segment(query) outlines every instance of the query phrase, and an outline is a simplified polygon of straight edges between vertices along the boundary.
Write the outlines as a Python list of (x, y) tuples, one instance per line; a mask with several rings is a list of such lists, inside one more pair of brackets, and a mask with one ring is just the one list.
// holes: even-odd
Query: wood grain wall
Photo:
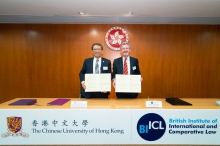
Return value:
[[(78, 97), (80, 90), (79, 72), (85, 58), (92, 57), (91, 46), (94, 42), (100, 42), (104, 47), (104, 57), (108, 58), (112, 61), (121, 55), (118, 51), (114, 51), (108, 48), (104, 39), (106, 33), (112, 26), (119, 26), (124, 28), (128, 33), (129, 37), (129, 41), (132, 47), (131, 56), (138, 58), (143, 79), (142, 86), (142, 92), (138, 98), (144, 98), (148, 97), (153, 98), (177, 97), (182, 98), (203, 98), (220, 97), (220, 25), (162, 25), (152, 24), (154, 25), (130, 24), (117, 25), (111, 24), (0, 24), (0, 103), (15, 98), (73, 98)], [(116, 98), (113, 88), (109, 98)]]

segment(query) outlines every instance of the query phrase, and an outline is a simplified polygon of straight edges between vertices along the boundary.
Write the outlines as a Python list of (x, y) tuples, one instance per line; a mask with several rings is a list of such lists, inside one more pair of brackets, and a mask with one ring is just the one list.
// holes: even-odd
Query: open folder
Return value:
[(48, 106), (54, 106), (52, 105), (56, 106), (60, 106), (64, 104), (70, 100), (71, 99), (64, 99), (60, 98), (58, 99), (57, 99), (51, 102), (47, 103)]
[(19, 100), (9, 104), (10, 105), (33, 105), (38, 101), (35, 99), (21, 99)]

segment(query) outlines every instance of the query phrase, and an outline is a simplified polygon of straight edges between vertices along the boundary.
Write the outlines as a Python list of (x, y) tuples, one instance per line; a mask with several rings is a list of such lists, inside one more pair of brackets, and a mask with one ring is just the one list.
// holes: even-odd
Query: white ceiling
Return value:
[[(85, 24), (92, 24), (96, 23), (103, 24), (161, 24), (220, 24), (220, 0), (0, 0), (0, 23), (62, 23)], [(129, 17), (126, 13), (129, 11), (133, 11), (133, 15)], [(85, 15), (81, 16), (77, 12), (82, 11), (86, 13)]]

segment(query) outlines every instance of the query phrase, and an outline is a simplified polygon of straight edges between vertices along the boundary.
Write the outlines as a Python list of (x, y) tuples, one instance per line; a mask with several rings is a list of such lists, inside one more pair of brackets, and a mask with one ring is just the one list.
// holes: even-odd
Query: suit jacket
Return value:
[[(84, 60), (83, 66), (79, 74), (80, 80), (80, 82), (85, 81), (85, 74), (93, 74), (93, 62), (94, 56), (93, 58), (89, 58)], [(101, 62), (100, 73), (111, 73), (111, 61), (105, 58), (101, 58), (102, 61)], [(91, 93), (92, 92), (86, 92), (84, 91), (86, 90), (82, 89), (82, 95), (85, 97), (90, 97)], [(102, 93), (105, 94), (110, 94), (108, 93)]]
[[(120, 58), (115, 59), (113, 63), (113, 68), (112, 79), (114, 79), (116, 74), (123, 74), (124, 70), (123, 72), (123, 57), (118, 57)], [(139, 75), (141, 74), (139, 68), (138, 59), (130, 56), (130, 74), (133, 75)], [(138, 93), (131, 93), (131, 97), (137, 97)], [(116, 95), (119, 94), (121, 93), (116, 93)]]

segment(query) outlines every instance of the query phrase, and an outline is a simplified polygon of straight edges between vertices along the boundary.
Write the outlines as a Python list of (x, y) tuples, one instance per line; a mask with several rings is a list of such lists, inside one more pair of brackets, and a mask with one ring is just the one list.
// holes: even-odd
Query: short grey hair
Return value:
[(121, 42), (120, 48), (120, 50), (123, 45), (128, 45), (130, 50), (131, 48), (131, 47), (129, 43), (127, 42), (123, 42), (122, 44)]

